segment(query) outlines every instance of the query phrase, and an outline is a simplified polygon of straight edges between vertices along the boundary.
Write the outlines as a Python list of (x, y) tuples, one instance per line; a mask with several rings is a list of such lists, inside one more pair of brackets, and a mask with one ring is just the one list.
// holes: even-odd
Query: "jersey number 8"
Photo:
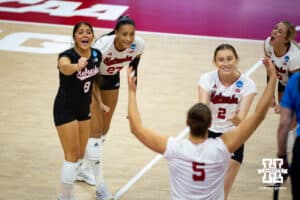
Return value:
[(91, 85), (91, 81), (88, 81), (84, 83), (83, 90), (84, 88), (84, 93), (87, 93), (89, 90)]

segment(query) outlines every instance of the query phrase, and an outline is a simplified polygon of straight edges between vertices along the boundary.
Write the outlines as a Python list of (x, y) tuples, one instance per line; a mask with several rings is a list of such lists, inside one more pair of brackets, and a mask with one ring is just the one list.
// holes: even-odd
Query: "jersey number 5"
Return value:
[(196, 181), (204, 181), (205, 179), (205, 172), (204, 168), (201, 167), (205, 165), (205, 163), (202, 163), (192, 162), (194, 174), (193, 175), (193, 180)]

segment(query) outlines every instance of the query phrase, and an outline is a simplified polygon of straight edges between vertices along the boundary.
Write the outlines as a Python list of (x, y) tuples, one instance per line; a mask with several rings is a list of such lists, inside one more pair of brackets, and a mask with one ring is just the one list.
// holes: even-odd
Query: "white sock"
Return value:
[(89, 138), (88, 145), (87, 144), (88, 150), (88, 156), (93, 173), (95, 177), (96, 182), (96, 186), (104, 182), (103, 177), (103, 170), (102, 168), (103, 164), (101, 160), (101, 150), (103, 143), (105, 140), (105, 136), (100, 137), (102, 138)]
[(61, 183), (61, 196), (63, 200), (72, 200), (73, 196), (73, 184)]
[(97, 186), (104, 182), (103, 177), (102, 163), (99, 161), (95, 161), (91, 160), (90, 163), (91, 163), (91, 167), (93, 171), (95, 178), (96, 182), (96, 186)]
[(61, 171), (61, 183), (62, 191), (61, 195), (64, 200), (71, 200), (73, 196), (73, 189), (74, 183), (78, 170), (78, 168), (81, 163), (81, 161), (74, 162), (70, 162), (65, 160), (62, 166)]

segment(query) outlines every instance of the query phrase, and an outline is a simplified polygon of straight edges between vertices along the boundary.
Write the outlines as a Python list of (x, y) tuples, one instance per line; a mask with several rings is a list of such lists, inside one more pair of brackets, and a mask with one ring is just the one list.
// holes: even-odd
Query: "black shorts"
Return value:
[(98, 76), (96, 82), (100, 90), (110, 90), (119, 89), (120, 85), (120, 73), (118, 73), (114, 75), (102, 75)]
[(279, 80), (278, 82), (277, 91), (280, 92), (282, 92), (283, 93), (285, 89), (285, 87)]
[[(240, 146), (236, 151), (232, 153), (231, 159), (238, 161), (241, 165), (243, 160), (244, 154), (244, 144)], [(219, 137), (224, 133), (216, 133), (209, 130), (208, 131), (208, 137), (210, 138), (214, 138)]]
[(90, 103), (88, 102), (82, 102), (79, 104), (73, 104), (69, 102), (68, 101), (64, 94), (63, 94), (59, 92), (56, 97), (55, 99), (53, 111), (54, 121), (55, 125), (57, 126), (76, 120), (80, 121), (89, 120), (90, 118)]

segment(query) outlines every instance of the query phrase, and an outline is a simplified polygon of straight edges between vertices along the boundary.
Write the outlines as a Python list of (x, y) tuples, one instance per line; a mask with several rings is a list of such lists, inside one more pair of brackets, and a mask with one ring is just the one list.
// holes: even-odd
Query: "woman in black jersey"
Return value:
[(84, 155), (87, 142), (91, 129), (90, 114), (91, 93), (94, 81), (97, 76), (102, 57), (100, 51), (91, 47), (94, 37), (93, 27), (88, 22), (80, 22), (74, 26), (73, 33), (74, 47), (71, 48), (59, 54), (58, 58), (59, 80), (59, 87), (54, 104), (54, 122), (63, 148), (65, 161), (64, 162), (61, 169), (61, 193), (58, 198), (60, 200), (72, 200), (74, 199), (72, 190), (78, 168)]

